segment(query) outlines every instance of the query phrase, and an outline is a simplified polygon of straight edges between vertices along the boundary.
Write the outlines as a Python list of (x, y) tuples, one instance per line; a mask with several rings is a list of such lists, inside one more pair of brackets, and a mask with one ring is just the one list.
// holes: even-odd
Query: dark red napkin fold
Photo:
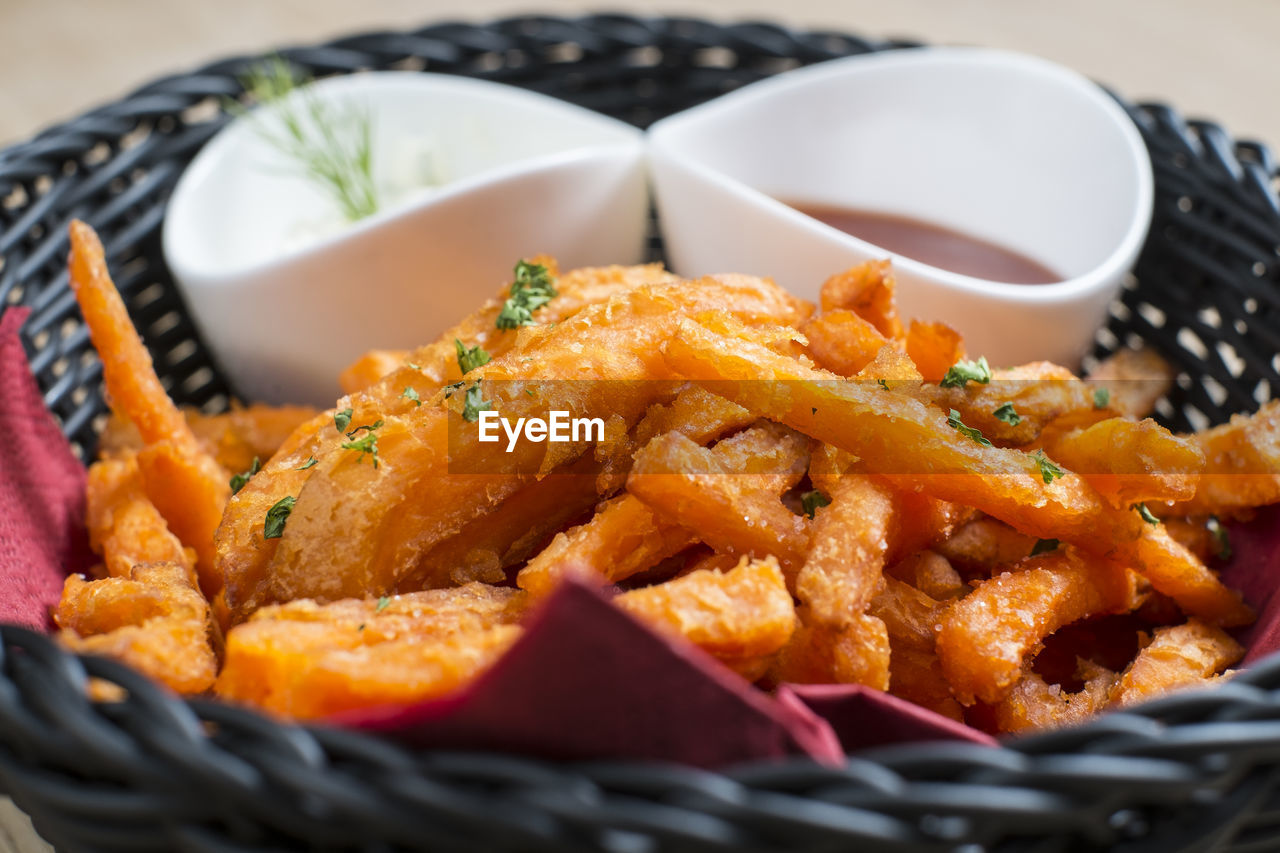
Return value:
[(1226, 584), (1240, 591), (1247, 602), (1257, 610), (1258, 618), (1254, 624), (1240, 633), (1240, 639), (1248, 650), (1242, 664), (1246, 665), (1280, 649), (1280, 578), (1280, 504), (1261, 509), (1253, 520), (1246, 524), (1234, 524), (1229, 527), (1229, 540), (1233, 554), (1219, 575)]
[(51, 627), (50, 612), (59, 600), (64, 578), (70, 571), (83, 571), (92, 563), (84, 525), (84, 494), (85, 472), (47, 410), (28, 365), (18, 332), (30, 313), (27, 308), (9, 307), (0, 314), (0, 557), (0, 621), (45, 630)]

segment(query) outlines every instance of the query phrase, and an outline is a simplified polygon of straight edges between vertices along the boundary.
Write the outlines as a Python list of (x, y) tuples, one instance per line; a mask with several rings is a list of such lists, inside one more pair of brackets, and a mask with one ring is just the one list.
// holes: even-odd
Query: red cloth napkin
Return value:
[(1251, 523), (1232, 525), (1229, 530), (1232, 558), (1220, 573), (1224, 582), (1241, 592), (1245, 600), (1258, 610), (1258, 621), (1241, 633), (1240, 638), (1248, 650), (1242, 664), (1247, 665), (1272, 652), (1280, 651), (1280, 580), (1280, 504), (1262, 509)]
[(0, 584), (0, 621), (45, 630), (51, 627), (50, 612), (59, 600), (64, 578), (71, 571), (84, 571), (91, 563), (84, 523), (84, 494), (85, 472), (48, 412), (28, 366), (19, 331), (30, 310), (11, 306), (0, 315), (0, 458)]

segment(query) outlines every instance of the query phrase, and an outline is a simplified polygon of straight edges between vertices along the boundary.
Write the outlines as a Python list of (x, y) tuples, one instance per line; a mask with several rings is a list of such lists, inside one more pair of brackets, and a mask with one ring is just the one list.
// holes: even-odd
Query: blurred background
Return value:
[(1005, 0), (667, 0), (363, 0), (0, 0), (0, 145), (17, 141), (91, 106), (117, 97), (156, 76), (185, 69), (227, 54), (265, 50), (292, 42), (309, 42), (360, 30), (410, 27), (450, 19), (482, 20), (527, 12), (568, 15), (591, 11), (621, 11), (644, 15), (675, 14), (701, 16), (720, 21), (759, 19), (799, 27), (836, 29), (876, 37), (901, 36), (933, 42), (1008, 48), (1037, 54), (1075, 68), (1132, 99), (1163, 99), (1188, 116), (1215, 118), (1237, 137), (1258, 139), (1280, 147), (1280, 66), (1273, 45), (1280, 28), (1280, 2), (1269, 0), (1075, 0), (1070, 4)]

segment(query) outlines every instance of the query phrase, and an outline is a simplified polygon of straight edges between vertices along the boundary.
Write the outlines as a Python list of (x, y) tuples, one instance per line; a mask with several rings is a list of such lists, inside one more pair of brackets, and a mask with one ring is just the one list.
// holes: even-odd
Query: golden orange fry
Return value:
[(1202, 684), (1209, 678), (1239, 660), (1244, 655), (1244, 649), (1221, 629), (1193, 618), (1183, 625), (1155, 629), (1153, 639), (1138, 655), (1123, 674), (1111, 694), (1111, 701), (1121, 706), (1130, 705), (1174, 689)]
[(295, 719), (314, 719), (357, 708), (408, 703), (439, 696), (469, 681), (495, 661), (521, 633), (516, 623), (523, 611), (524, 595), (518, 591), (473, 583), (453, 589), (418, 592), (383, 599), (345, 600), (322, 606), (306, 600), (264, 608), (228, 634), (224, 666), (215, 689), (222, 698), (250, 703)]
[(979, 583), (971, 594), (952, 603), (941, 617), (936, 649), (953, 693), (962, 704), (969, 705), (977, 699), (991, 703), (1004, 698), (1020, 678), (1026, 661), (1038, 648), (1042, 640), (1058, 628), (1091, 615), (1129, 611), (1137, 604), (1132, 577), (1124, 568), (1069, 548), (1027, 560), (1016, 568)]
[(762, 674), (770, 658), (788, 642), (796, 626), (796, 615), (782, 573), (775, 559), (753, 560), (745, 557), (729, 572), (697, 571), (674, 580), (621, 594), (614, 599), (616, 605), (659, 631), (686, 639), (751, 680)]
[[(221, 587), (221, 578), (214, 564), (213, 535), (230, 491), (225, 475), (215, 460), (204, 452), (184, 417), (169, 398), (156, 375), (151, 360), (110, 277), (101, 243), (91, 227), (75, 220), (70, 227), (71, 250), (69, 264), (71, 286), (103, 364), (104, 381), (113, 406), (134, 422), (146, 447), (138, 456), (147, 493), (183, 544), (196, 550), (202, 588), (210, 595)], [(182, 494), (182, 501), (169, 501), (169, 495)]]

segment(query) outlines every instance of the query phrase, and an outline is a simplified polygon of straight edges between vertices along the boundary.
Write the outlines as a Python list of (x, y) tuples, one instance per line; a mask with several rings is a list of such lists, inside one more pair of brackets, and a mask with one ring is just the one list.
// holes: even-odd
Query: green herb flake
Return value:
[(1137, 511), (1142, 520), (1147, 523), (1153, 525), (1157, 525), (1161, 522), (1150, 510), (1145, 503), (1136, 503), (1130, 508)]
[(524, 391), (526, 395), (531, 397), (535, 396), (535, 391), (531, 388), (525, 388)]
[(801, 495), (801, 504), (805, 515), (810, 519), (814, 518), (817, 508), (828, 506), (831, 502), (831, 499), (821, 491), (816, 489), (811, 491), (806, 492)]
[(1110, 404), (1111, 394), (1109, 388), (1096, 388), (1093, 393), (1093, 405), (1096, 410), (1106, 409)]
[(466, 384), (463, 380), (443, 386), (445, 400), (449, 398)]
[(346, 432), (347, 428), (350, 424), (353, 414), (353, 408), (347, 408), (334, 414), (334, 423), (335, 429), (339, 432)]
[(967, 383), (971, 381), (981, 384), (989, 384), (992, 377), (991, 371), (985, 356), (979, 358), (976, 362), (962, 360), (948, 370), (940, 384), (943, 388), (964, 388)]
[(480, 412), (486, 410), (492, 410), (492, 404), (483, 398), (480, 386), (478, 382), (467, 390), (464, 401), (462, 416), (466, 422), (474, 423), (479, 420)]
[(365, 625), (366, 624), (362, 623), (358, 626), (357, 631), (359, 632), (363, 632), (365, 628)]
[(947, 424), (951, 427), (980, 445), (986, 447), (992, 447), (991, 442), (984, 436), (980, 430), (967, 426), (962, 422), (960, 414), (957, 410), (951, 409), (948, 417)]
[(462, 373), (465, 374), (491, 361), (491, 355), (479, 345), (469, 348), (460, 340), (455, 338), (455, 346), (457, 362)]
[(287, 496), (282, 498), (267, 511), (264, 522), (264, 539), (273, 539), (281, 537), (287, 520), (293, 510), (296, 503), (296, 497)]
[(994, 410), (993, 415), (996, 419), (1006, 423), (1012, 426), (1016, 426), (1021, 423), (1023, 419), (1016, 411), (1011, 402), (1006, 402)]
[(357, 440), (343, 442), (340, 446), (344, 449), (356, 451), (360, 454), (357, 459), (357, 463), (362, 462), (366, 455), (371, 456), (374, 470), (379, 468), (379, 459), (377, 446), (378, 436), (376, 432), (369, 432), (363, 437)]
[(422, 403), (420, 396), (416, 389), (411, 386), (406, 386), (400, 397), (408, 399), (414, 402), (415, 406), (420, 407)]
[(1060, 546), (1060, 540), (1056, 539), (1038, 539), (1031, 550), (1029, 556), (1033, 557), (1056, 551)]
[(375, 613), (380, 613), (388, 607), (391, 602), (391, 597), (383, 596), (378, 598), (377, 604), (375, 609)]
[(384, 425), (384, 420), (380, 419), (372, 424), (358, 426), (345, 434), (349, 439), (354, 437), (363, 431), (371, 432), (375, 431)]
[(1230, 540), (1229, 532), (1215, 514), (1209, 517), (1206, 525), (1214, 540), (1216, 547), (1216, 556), (1223, 561), (1227, 561), (1232, 558), (1233, 552)]
[(416, 363), (408, 361), (406, 361), (405, 365), (412, 369), (420, 372), (422, 371), (422, 367)]
[(886, 379), (881, 378), (876, 380), (878, 385), (884, 390), (887, 391), (891, 390), (887, 383)]
[(817, 411), (818, 411), (817, 407), (811, 407), (811, 414), (816, 415)]
[(513, 279), (508, 296), (501, 309), (495, 323), (497, 329), (510, 330), (522, 326), (534, 324), (533, 312), (542, 307), (557, 295), (552, 276), (545, 266), (521, 260), (515, 266)]
[(295, 470), (306, 470), (313, 467), (317, 464), (317, 460), (314, 456), (310, 456), (308, 460), (302, 465), (296, 468)]
[(259, 457), (255, 455), (249, 468), (244, 472), (232, 476), (229, 483), (232, 495), (237, 494), (248, 483), (251, 478), (261, 470), (261, 466)]
[(1044, 483), (1050, 485), (1054, 480), (1065, 476), (1066, 471), (1046, 456), (1042, 450), (1037, 450), (1032, 456), (1037, 466)]

